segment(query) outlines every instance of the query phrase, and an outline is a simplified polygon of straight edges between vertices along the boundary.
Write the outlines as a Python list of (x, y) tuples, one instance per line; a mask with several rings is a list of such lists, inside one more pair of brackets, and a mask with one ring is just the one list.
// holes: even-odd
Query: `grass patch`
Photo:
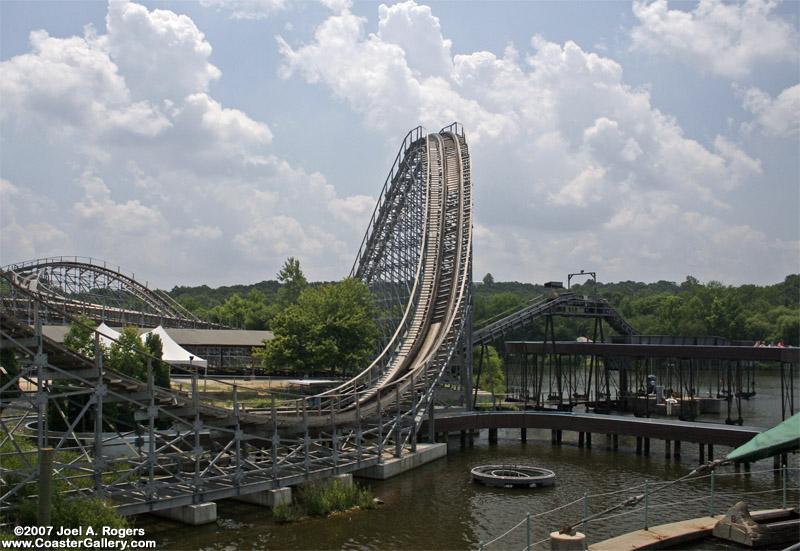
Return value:
[(272, 511), (275, 519), (279, 524), (297, 521), (306, 516), (324, 517), (334, 513), (347, 511), (355, 508), (370, 509), (375, 507), (374, 497), (371, 490), (357, 483), (346, 485), (339, 480), (328, 481), (318, 480), (303, 484), (298, 487), (296, 498), (292, 504), (275, 506)]

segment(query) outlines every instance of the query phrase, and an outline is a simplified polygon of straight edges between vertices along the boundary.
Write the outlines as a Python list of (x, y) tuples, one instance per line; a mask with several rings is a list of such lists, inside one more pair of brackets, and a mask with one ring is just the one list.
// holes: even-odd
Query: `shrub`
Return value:
[(272, 512), (275, 520), (278, 524), (284, 524), (298, 521), (302, 515), (298, 507), (293, 504), (281, 504), (272, 508)]
[(346, 511), (356, 507), (371, 509), (375, 507), (374, 498), (371, 490), (356, 483), (348, 486), (338, 480), (330, 481), (317, 480), (299, 486), (295, 503), (291, 505), (279, 505), (273, 508), (273, 512), (276, 522), (281, 523), (293, 522), (304, 516), (327, 516), (333, 513)]
[[(55, 493), (52, 498), (51, 525), (74, 528), (91, 526), (97, 534), (101, 533), (104, 526), (115, 528), (124, 528), (129, 526), (128, 522), (125, 518), (120, 516), (109, 502), (96, 498), (81, 496), (71, 498), (59, 493)], [(19, 525), (37, 525), (38, 501), (34, 500), (25, 500), (20, 504), (19, 515)]]

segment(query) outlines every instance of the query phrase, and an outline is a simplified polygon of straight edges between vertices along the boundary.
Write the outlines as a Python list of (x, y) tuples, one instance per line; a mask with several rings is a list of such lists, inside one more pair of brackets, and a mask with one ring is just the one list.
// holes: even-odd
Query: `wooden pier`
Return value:
[[(666, 524), (632, 532), (587, 546), (589, 551), (633, 551), (655, 549), (679, 549), (687, 543), (711, 536), (715, 526), (726, 515), (718, 515), (711, 517), (704, 517)], [(777, 509), (752, 512), (754, 518), (761, 518), (783, 514), (787, 510)]]
[[(761, 428), (711, 423), (678, 421), (673, 419), (639, 418), (635, 417), (585, 413), (528, 411), (520, 412), (497, 411), (493, 412), (465, 412), (439, 415), (435, 416), (435, 433), (443, 433), (489, 429), (490, 440), (496, 440), (496, 430), (502, 428), (522, 429), (521, 438), (527, 437), (527, 429), (548, 429), (552, 431), (554, 444), (561, 443), (563, 431), (578, 432), (578, 443), (591, 446), (591, 434), (608, 435), (616, 449), (619, 436), (631, 436), (637, 438), (637, 454), (649, 455), (651, 439), (665, 440), (667, 449), (671, 446), (677, 457), (680, 453), (680, 442), (698, 443), (701, 457), (707, 452), (709, 460), (713, 460), (713, 446), (738, 447), (765, 430)], [(427, 431), (427, 419), (423, 424), (422, 431)]]

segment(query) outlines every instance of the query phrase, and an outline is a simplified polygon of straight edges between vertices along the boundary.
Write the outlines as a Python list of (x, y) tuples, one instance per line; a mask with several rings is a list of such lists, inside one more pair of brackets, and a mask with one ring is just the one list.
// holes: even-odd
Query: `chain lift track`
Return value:
[[(30, 442), (56, 448), (56, 484), (65, 484), (69, 492), (111, 498), (121, 514), (136, 514), (243, 495), (363, 468), (382, 462), (387, 453), (399, 457), (405, 449), (416, 450), (416, 434), (447, 369), (469, 351), (472, 265), (472, 203), (469, 150), (462, 127), (456, 123), (433, 135), (418, 127), (407, 135), (383, 189), (351, 274), (368, 284), (381, 314), (382, 338), (377, 356), (368, 368), (350, 380), (325, 393), (307, 397), (272, 401), (269, 407), (256, 410), (242, 408), (233, 385), (233, 407), (219, 407), (200, 394), (196, 368), (191, 374), (191, 390), (183, 392), (155, 387), (151, 367), (156, 358), (148, 358), (148, 382), (142, 382), (104, 367), (101, 354), (90, 360), (43, 336), (42, 323), (73, 320), (81, 313), (111, 321), (164, 322), (168, 317), (180, 326), (198, 322), (172, 302), (114, 268), (73, 258), (48, 259), (4, 268), (0, 278), (2, 348), (13, 348), (21, 362), (19, 372), (0, 378), (0, 524), (39, 476)], [(95, 280), (107, 295), (125, 295), (116, 305), (91, 308), (86, 296)], [(113, 416), (120, 408), (132, 411), (136, 423), (127, 427)], [(58, 433), (47, 430), (52, 416), (60, 417), (67, 430)], [(25, 437), (20, 429), (27, 424), (31, 428)], [(461, 379), (472, 382), (470, 372)]]

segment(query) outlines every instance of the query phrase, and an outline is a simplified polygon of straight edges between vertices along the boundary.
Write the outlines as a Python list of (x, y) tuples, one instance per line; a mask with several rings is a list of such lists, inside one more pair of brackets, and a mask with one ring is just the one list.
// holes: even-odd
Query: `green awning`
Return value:
[(754, 437), (749, 441), (731, 452), (726, 456), (727, 460), (742, 462), (749, 462), (800, 449), (800, 413), (798, 413), (776, 426)]

